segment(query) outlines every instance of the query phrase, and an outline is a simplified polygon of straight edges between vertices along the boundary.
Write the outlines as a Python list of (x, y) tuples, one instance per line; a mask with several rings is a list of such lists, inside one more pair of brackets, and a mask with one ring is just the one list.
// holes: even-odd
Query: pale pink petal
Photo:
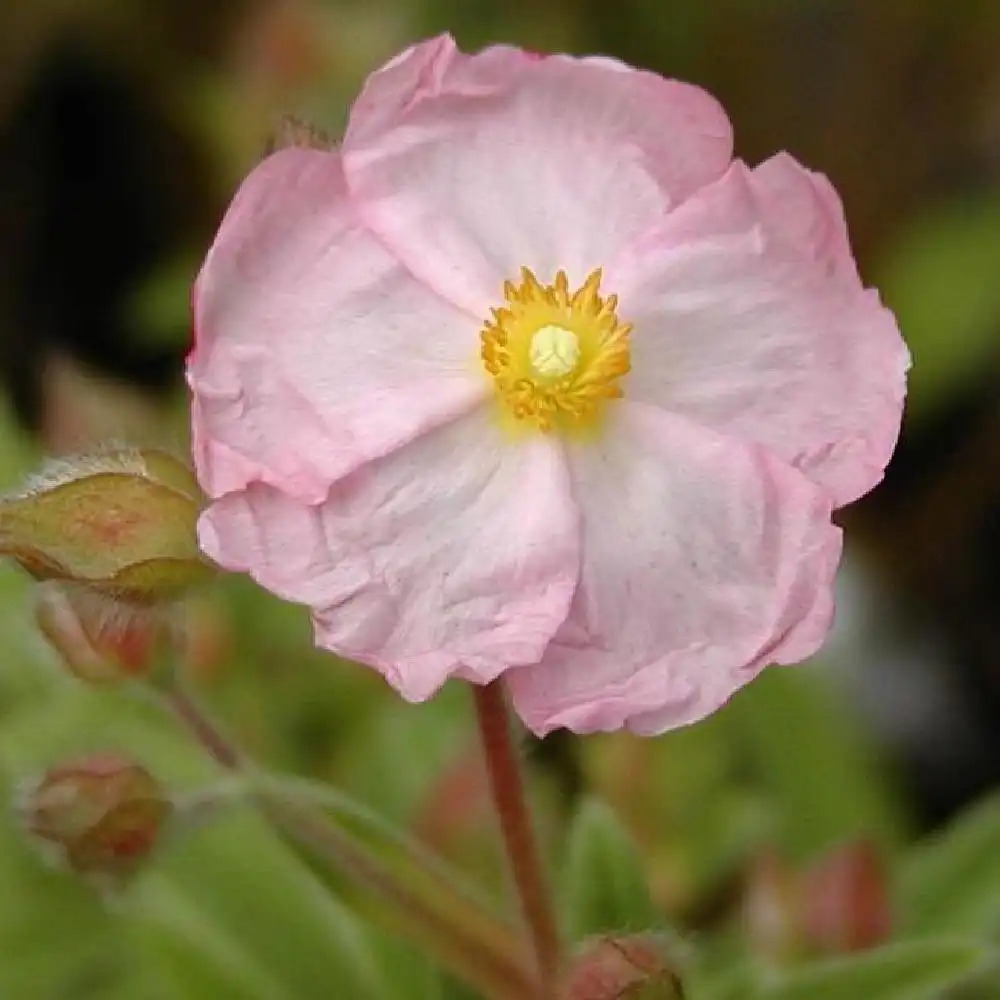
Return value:
[(311, 607), (320, 646), (377, 668), (407, 699), (426, 699), (452, 674), (484, 683), (510, 666), (537, 661), (566, 614), (579, 573), (579, 527), (562, 452), (553, 440), (535, 435), (514, 443), (502, 436), (487, 407), (429, 433), (337, 482), (323, 503), (311, 506), (262, 484), (217, 500), (202, 518), (200, 539), (206, 552), (224, 567), (249, 573), (268, 590)]
[(599, 440), (574, 446), (569, 453), (573, 490), (583, 516), (583, 559), (581, 581), (567, 619), (538, 665), (515, 669), (506, 675), (517, 712), (539, 735), (559, 726), (582, 732), (630, 727), (642, 732), (657, 732), (695, 721), (714, 711), (769, 663), (796, 662), (814, 652), (823, 641), (832, 619), (832, 582), (840, 552), (840, 531), (830, 523), (830, 497), (805, 477), (761, 448), (747, 445), (651, 407), (625, 401)]
[(828, 179), (822, 174), (808, 170), (786, 153), (779, 153), (754, 168), (750, 175), (750, 183), (760, 211), (769, 226), (782, 231), (785, 238), (794, 243), (804, 256), (817, 262), (831, 274), (842, 277), (855, 287), (860, 279), (850, 245), (843, 208), (839, 197)]
[(193, 395), (194, 453), (201, 484), (213, 496), (260, 481), (313, 502), (323, 499), (331, 482), (366, 461), (383, 454), (475, 405), (488, 388), (476, 365), (479, 322), (444, 301), (406, 270), (359, 222), (346, 192), (339, 155), (332, 152), (293, 148), (272, 155), (250, 174), (232, 204), (197, 281), (194, 298), (196, 345), (189, 359), (188, 376)]
[(605, 289), (620, 294), (620, 316), (635, 325), (627, 396), (679, 414), (736, 437), (761, 443), (832, 492), (838, 506), (863, 495), (880, 480), (898, 438), (909, 357), (892, 314), (881, 305), (875, 292), (863, 289), (854, 270), (835, 199), (828, 186), (782, 159), (766, 164), (760, 176), (736, 162), (722, 179), (685, 203), (606, 271)]
[(557, 56), (534, 58), (515, 49), (496, 47), (467, 57), (445, 36), (412, 48), (370, 78), (353, 111), (343, 145), (345, 173), (368, 223), (415, 273), (456, 303), (482, 316), (497, 302), (503, 279), (516, 278), (523, 265), (547, 282), (561, 267), (575, 283), (608, 261), (669, 208), (720, 176), (731, 159), (731, 127), (719, 104), (703, 90), (610, 61)]

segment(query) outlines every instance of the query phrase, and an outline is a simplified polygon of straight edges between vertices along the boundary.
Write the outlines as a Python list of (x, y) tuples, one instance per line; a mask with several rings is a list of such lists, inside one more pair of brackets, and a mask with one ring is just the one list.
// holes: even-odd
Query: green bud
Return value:
[(185, 465), (163, 452), (153, 450), (121, 449), (52, 462), (20, 491), (0, 499), (0, 555), (10, 556), (37, 579), (70, 581), (123, 602), (146, 605), (174, 599), (190, 587), (208, 578), (213, 571), (198, 549), (195, 526), (200, 507), (200, 495), (195, 479)]

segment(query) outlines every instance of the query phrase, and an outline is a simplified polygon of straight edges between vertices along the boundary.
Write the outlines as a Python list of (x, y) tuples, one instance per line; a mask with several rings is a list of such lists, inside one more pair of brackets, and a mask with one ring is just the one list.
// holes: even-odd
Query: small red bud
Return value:
[(663, 935), (650, 933), (641, 935), (600, 937), (586, 942), (570, 968), (560, 994), (561, 1000), (681, 1000), (684, 996), (682, 981), (670, 954), (672, 941)]
[(34, 838), (56, 848), (69, 868), (80, 875), (121, 879), (131, 874), (152, 852), (172, 807), (156, 780), (141, 766), (116, 754), (106, 753), (87, 757), (52, 769), (23, 796), (19, 810), (27, 830)]
[(802, 926), (807, 945), (813, 950), (824, 953), (837, 953), (864, 950), (885, 941), (891, 933), (891, 915), (886, 868), (882, 856), (868, 843), (856, 842), (839, 848), (817, 862), (804, 876), (802, 911)]
[(153, 669), (162, 653), (178, 640), (168, 618), (153, 609), (137, 608), (72, 585), (49, 581), (39, 585), (36, 596), (36, 619), (42, 633), (57, 652), (70, 672), (88, 684), (105, 684), (145, 676)]

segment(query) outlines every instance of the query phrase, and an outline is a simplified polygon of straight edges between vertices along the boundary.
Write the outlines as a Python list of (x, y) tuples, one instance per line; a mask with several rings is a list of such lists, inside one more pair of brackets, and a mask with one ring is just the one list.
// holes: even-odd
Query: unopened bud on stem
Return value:
[(560, 995), (560, 1000), (684, 1000), (684, 991), (680, 976), (670, 955), (671, 941), (663, 935), (651, 933), (629, 936), (607, 936), (587, 941), (571, 965)]
[(806, 874), (804, 879), (801, 923), (806, 944), (814, 952), (833, 954), (863, 950), (882, 943), (890, 937), (892, 928), (888, 874), (883, 857), (870, 843), (856, 841), (840, 846), (816, 862)]
[(149, 605), (174, 598), (193, 585), (207, 578), (213, 570), (199, 552), (195, 530), (200, 494), (191, 472), (181, 462), (157, 450), (122, 449), (55, 461), (21, 490), (0, 500), (0, 554), (12, 557), (37, 579), (72, 582), (124, 602)]
[(89, 684), (106, 684), (149, 676), (159, 663), (167, 659), (167, 652), (181, 641), (168, 615), (155, 609), (137, 608), (86, 590), (76, 585), (47, 580), (36, 589), (36, 620), (42, 633), (71, 673)]
[(119, 755), (109, 753), (87, 757), (52, 769), (24, 794), (18, 808), (28, 832), (46, 845), (56, 848), (67, 866), (80, 875), (116, 880), (127, 877), (149, 856), (171, 811), (171, 805), (156, 780), (141, 766)]

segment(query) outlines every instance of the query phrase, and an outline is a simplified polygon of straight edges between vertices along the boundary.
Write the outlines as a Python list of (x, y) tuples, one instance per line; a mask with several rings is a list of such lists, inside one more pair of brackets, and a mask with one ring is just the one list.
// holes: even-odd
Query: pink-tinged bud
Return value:
[(892, 923), (887, 874), (883, 858), (869, 843), (858, 842), (846, 845), (832, 852), (815, 864), (805, 875), (802, 896), (802, 929), (807, 947), (813, 951), (830, 954), (863, 950), (884, 942), (890, 936)]
[(57, 652), (70, 672), (83, 681), (93, 684), (107, 684), (148, 675), (176, 640), (169, 619), (152, 610), (137, 608), (59, 581), (47, 581), (38, 587), (36, 597), (36, 620), (43, 635)]
[(146, 605), (174, 599), (189, 587), (208, 578), (213, 571), (198, 549), (195, 531), (201, 496), (192, 474), (181, 462), (157, 450), (122, 449), (53, 462), (19, 492), (0, 499), (0, 554), (12, 557), (37, 579), (72, 582), (127, 603)]
[(585, 942), (569, 970), (560, 994), (561, 1000), (681, 1000), (684, 996), (682, 981), (676, 967), (676, 961), (670, 954), (673, 942), (665, 936), (651, 933), (631, 936), (605, 936)]
[(56, 849), (69, 868), (80, 875), (118, 880), (128, 876), (151, 854), (172, 807), (156, 780), (142, 766), (115, 754), (106, 753), (87, 757), (51, 770), (23, 796), (19, 809), (25, 826), (33, 837)]

